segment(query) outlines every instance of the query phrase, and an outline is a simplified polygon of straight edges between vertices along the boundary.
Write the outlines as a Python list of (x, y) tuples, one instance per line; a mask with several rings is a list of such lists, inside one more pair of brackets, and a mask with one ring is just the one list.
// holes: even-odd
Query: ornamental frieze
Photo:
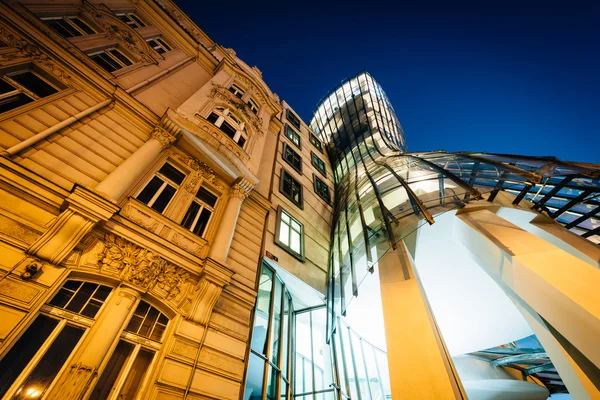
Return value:
[(195, 191), (200, 180), (208, 181), (216, 188), (222, 191), (224, 191), (226, 187), (216, 176), (215, 172), (208, 165), (201, 161), (187, 155), (181, 153), (177, 153), (172, 156), (174, 158), (183, 164), (191, 168), (195, 172), (191, 180), (185, 187), (186, 190), (195, 194)]
[(98, 255), (98, 263), (102, 272), (118, 274), (122, 280), (131, 284), (143, 292), (153, 292), (159, 296), (168, 300), (176, 299), (188, 285), (189, 273), (184, 269), (168, 262), (152, 251), (140, 247), (118, 236), (111, 234), (106, 234), (104, 238), (104, 250)]
[(247, 104), (224, 87), (213, 83), (213, 87), (210, 91), (208, 95), (209, 98), (220, 98), (237, 110), (248, 120), (260, 135), (264, 135), (263, 128), (263, 120), (252, 112)]

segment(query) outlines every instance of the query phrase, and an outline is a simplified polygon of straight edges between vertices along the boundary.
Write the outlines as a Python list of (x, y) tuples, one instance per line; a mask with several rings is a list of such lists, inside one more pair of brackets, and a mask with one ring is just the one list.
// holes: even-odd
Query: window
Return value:
[(58, 92), (58, 87), (32, 69), (4, 74), (0, 78), (0, 113), (6, 112), (13, 109), (32, 102), (40, 98), (46, 97)]
[(259, 107), (257, 103), (252, 99), (250, 98), (247, 103), (248, 106), (251, 112), (256, 115), (257, 114), (258, 114)]
[(131, 13), (118, 13), (116, 14), (121, 21), (125, 22), (125, 23), (133, 28), (138, 28), (145, 27), (146, 25), (135, 13), (129, 12)]
[(302, 209), (303, 207), (303, 188), (301, 184), (297, 181), (286, 171), (282, 167), (281, 171), (280, 186), (280, 192), (282, 193), (295, 204)]
[(301, 156), (297, 153), (285, 142), (283, 145), (283, 156), (284, 160), (294, 168), (297, 172), (302, 173), (302, 160)]
[(286, 119), (293, 125), (298, 129), (302, 128), (301, 127), (300, 121), (298, 117), (292, 112), (288, 109), (286, 111)]
[(186, 175), (171, 164), (167, 162), (162, 167), (152, 178), (139, 193), (136, 197), (137, 199), (162, 214), (170, 202), (179, 188)]
[(87, 318), (79, 318), (76, 325), (71, 319), (61, 318), (56, 311), (60, 309), (67, 310), (90, 318), (94, 318), (112, 290), (110, 287), (94, 283), (74, 280), (68, 280), (50, 302), (42, 307), (40, 314), (35, 318), (29, 327), (16, 342), (0, 362), (0, 397), (9, 393), (8, 398), (40, 398), (52, 383), (93, 321)]
[(185, 215), (181, 224), (184, 227), (197, 235), (202, 237), (213, 213), (215, 205), (219, 197), (203, 187), (201, 186)]
[(162, 55), (163, 54), (172, 50), (172, 48), (164, 39), (160, 38), (156, 38), (152, 39), (146, 40), (149, 46), (153, 48), (157, 53)]
[(207, 118), (207, 120), (215, 125), (241, 147), (243, 147), (247, 140), (247, 133), (243, 123), (227, 109), (222, 107), (216, 107)]
[(64, 17), (59, 17), (43, 18), (42, 20), (64, 38), (69, 38), (88, 35), (94, 34), (97, 32), (79, 17), (72, 17), (66, 16)]
[(292, 128), (288, 125), (286, 125), (285, 130), (284, 132), (286, 137), (299, 148), (301, 149), (301, 138), (299, 134)]
[(304, 255), (304, 249), (303, 226), (299, 221), (294, 218), (286, 211), (283, 208), (279, 207), (275, 243), (294, 255), (303, 259)]
[(169, 321), (165, 315), (145, 301), (141, 301), (137, 307), (130, 321), (122, 334), (120, 339), (89, 398), (91, 400), (97, 400), (110, 398), (132, 399), (141, 393), (145, 376), (151, 365), (156, 353), (160, 348), (163, 335)]
[(312, 165), (321, 173), (325, 176), (326, 176), (326, 167), (324, 162), (313, 152), (311, 152)]
[(311, 144), (315, 147), (322, 153), (323, 153), (322, 143), (321, 142), (316, 136), (316, 135), (311, 132), (309, 134), (309, 140)]
[(242, 98), (245, 92), (243, 89), (238, 86), (234, 84), (233, 84), (227, 89), (237, 97), (240, 98)]
[(314, 187), (315, 193), (316, 193), (328, 204), (330, 204), (331, 200), (330, 189), (329, 191), (329, 186), (324, 183), (323, 181), (313, 174), (314, 183)]
[(92, 60), (94, 61), (107, 71), (112, 72), (119, 70), (128, 66), (132, 65), (133, 63), (127, 56), (117, 49), (113, 48), (100, 51), (89, 55)]

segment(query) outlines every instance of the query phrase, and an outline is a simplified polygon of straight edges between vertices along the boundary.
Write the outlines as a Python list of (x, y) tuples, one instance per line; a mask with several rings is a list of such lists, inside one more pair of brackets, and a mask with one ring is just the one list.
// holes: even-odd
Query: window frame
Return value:
[[(156, 52), (160, 55), (163, 55), (173, 51), (173, 47), (167, 40), (160, 36), (156, 36), (158, 37), (154, 37), (147, 39), (145, 39), (146, 43)], [(151, 42), (153, 41), (156, 42), (158, 46), (152, 46)], [(163, 52), (160, 52), (157, 48), (157, 47), (163, 50)]]
[[(134, 65), (138, 62), (119, 48), (119, 46), (114, 46), (86, 53), (89, 58), (97, 65), (103, 70), (110, 74), (114, 74), (119, 73), (125, 69)], [(112, 71), (110, 71), (101, 64), (92, 58), (92, 56), (101, 55), (99, 54), (103, 54), (108, 57), (114, 62), (120, 65), (121, 67)], [(116, 51), (125, 57), (131, 64), (127, 65), (121, 60), (109, 52), (113, 50)]]
[[(300, 153), (296, 152), (287, 142), (283, 142), (282, 157), (282, 159), (288, 163), (295, 171), (302, 175), (303, 163), (303, 159)], [(298, 169), (290, 160), (289, 160), (285, 157), (286, 151), (288, 149), (295, 155), (299, 158), (300, 162), (300, 165)]]
[(259, 104), (253, 99), (250, 97), (246, 103), (250, 110), (254, 115), (258, 115), (260, 108)]
[(322, 143), (314, 133), (310, 132), (309, 133), (309, 140), (312, 145), (323, 154), (324, 152)]
[[(238, 121), (239, 117), (235, 116), (230, 116), (231, 112), (230, 108), (222, 106), (217, 106), (210, 110), (205, 119), (214, 126), (218, 128), (224, 134), (233, 141), (243, 150), (249, 141), (249, 134), (245, 126), (244, 121)], [(221, 127), (225, 121), (230, 127), (235, 129), (235, 133), (233, 137), (229, 136)], [(216, 114), (217, 118), (213, 123), (209, 119), (212, 114)], [(223, 121), (218, 125), (217, 124), (218, 120), (222, 117)], [(245, 140), (241, 145), (239, 142), (241, 137)], [(240, 130), (240, 124), (244, 123), (244, 125)], [(224, 112), (227, 111), (227, 114)]]
[[(302, 148), (302, 139), (301, 135), (288, 124), (286, 124), (284, 128), (284, 136), (299, 149), (301, 150)], [(288, 132), (292, 132), (294, 134), (293, 138), (288, 135)], [(298, 138), (298, 143), (294, 142), (294, 138)]]
[(301, 122), (299, 117), (293, 112), (289, 109), (286, 109), (286, 120), (299, 130), (301, 129)]
[[(202, 184), (200, 186), (194, 195), (191, 202), (187, 208), (185, 213), (183, 216), (179, 225), (193, 234), (197, 236), (206, 240), (206, 235), (209, 230), (210, 225), (214, 218), (215, 212), (220, 203), (221, 198), (221, 194), (213, 190), (209, 187)], [(201, 214), (204, 209), (208, 209), (211, 213), (211, 214), (201, 235), (196, 234), (193, 230), (196, 226), (199, 220)], [(189, 210), (194, 202), (200, 205), (193, 222), (190, 228), (186, 228), (183, 224), (186, 215)], [(205, 203), (197, 197), (197, 192), (202, 188), (203, 188), (216, 197), (215, 205), (211, 206)]]
[[(321, 179), (315, 174), (313, 172), (313, 187), (314, 191), (327, 205), (331, 205), (331, 189), (329, 185), (328, 185)], [(319, 181), (323, 186), (327, 187), (329, 195), (328, 199), (320, 193), (317, 188), (317, 181)]]
[[(318, 156), (315, 152), (311, 151), (311, 163), (315, 169), (319, 171), (326, 179), (327, 177), (327, 170), (325, 162), (319, 157)], [(315, 161), (315, 159), (320, 161), (323, 165), (323, 169), (321, 170), (320, 166)]]
[[(278, 246), (300, 261), (305, 263), (305, 231), (304, 224), (302, 223), (289, 212), (279, 205), (277, 210), (276, 229), (275, 234), (274, 243)], [(291, 220), (299, 224), (301, 228), (300, 237), (300, 253), (298, 253), (294, 250), (288, 245), (284, 243), (279, 240), (282, 220), (281, 217), (284, 212)], [(290, 222), (289, 228), (291, 233), (292, 226)]]
[[(189, 172), (180, 167), (168, 157), (160, 164), (160, 166), (154, 169), (144, 181), (144, 182), (134, 193), (131, 197), (132, 197), (154, 211), (162, 215), (167, 216), (167, 212), (169, 207), (176, 198), (178, 193), (189, 174)], [(152, 179), (157, 176), (164, 181), (161, 187), (157, 190), (149, 201), (145, 203), (137, 198), (146, 187), (152, 180)], [(161, 213), (152, 207), (168, 183), (175, 187), (175, 192)], [(181, 184), (177, 184), (170, 179), (163, 175), (158, 175), (160, 170), (167, 164), (169, 164), (174, 168), (185, 175)]]
[[(6, 99), (22, 94), (28, 97), (31, 101), (14, 107), (0, 113), (0, 115), (14, 111), (26, 106), (30, 106), (37, 101), (50, 98), (58, 94), (66, 88), (51, 77), (49, 78), (44, 72), (39, 70), (35, 64), (31, 63), (26, 63), (10, 68), (3, 68), (0, 72), (0, 80), (2, 80), (9, 85), (13, 87), (14, 90), (0, 95), (0, 101)], [(11, 77), (28, 72), (34, 75), (39, 79), (56, 90), (56, 92), (45, 96), (41, 96), (35, 93), (24, 85), (16, 81)]]
[[(282, 194), (295, 205), (302, 210), (304, 209), (303, 205), (304, 201), (304, 188), (301, 182), (294, 178), (295, 177), (284, 168), (282, 166), (280, 174), (280, 181), (279, 190), (281, 194)], [(292, 196), (287, 194), (283, 189), (285, 179), (283, 174), (287, 174), (293, 182), (295, 182), (299, 185), (300, 189), (300, 198), (299, 202), (295, 201)]]
[[(133, 29), (138, 29), (149, 26), (145, 21), (145, 20), (138, 15), (135, 10), (134, 11), (116, 12), (115, 15), (121, 21), (126, 24)], [(121, 17), (126, 16), (130, 21), (124, 21)], [(131, 17), (132, 14), (135, 17)], [(142, 26), (136, 26), (140, 24)]]
[[(65, 16), (47, 17), (40, 18), (44, 23), (60, 36), (66, 39), (69, 39), (77, 37), (93, 35), (99, 33), (97, 29), (93, 26), (84, 18), (78, 15), (63, 15)], [(45, 21), (52, 21), (54, 20), (61, 20), (65, 21), (71, 27), (80, 33), (80, 35), (64, 36)], [(77, 19), (83, 23), (86, 27), (90, 29), (93, 33), (89, 33), (84, 31), (80, 26), (70, 20)]]
[(240, 99), (242, 99), (246, 93), (246, 90), (234, 82), (228, 87), (228, 91), (234, 95), (236, 97)]

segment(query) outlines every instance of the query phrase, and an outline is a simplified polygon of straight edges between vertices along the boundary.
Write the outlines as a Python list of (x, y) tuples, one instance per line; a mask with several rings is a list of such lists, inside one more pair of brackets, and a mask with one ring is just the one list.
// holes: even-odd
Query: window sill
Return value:
[(306, 261), (304, 256), (299, 254), (294, 251), (288, 246), (282, 243), (276, 239), (274, 242), (276, 245), (292, 256), (298, 260), (303, 263), (307, 262)]

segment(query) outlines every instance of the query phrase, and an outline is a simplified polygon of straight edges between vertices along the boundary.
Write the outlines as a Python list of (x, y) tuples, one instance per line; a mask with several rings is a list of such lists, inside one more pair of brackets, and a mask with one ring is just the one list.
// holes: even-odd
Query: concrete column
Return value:
[(246, 186), (240, 182), (233, 185), (229, 193), (229, 198), (222, 216), (219, 227), (212, 241), (208, 257), (224, 265), (225, 265), (237, 222), (243, 200), (246, 198), (249, 192)]
[[(457, 212), (458, 219), (455, 226), (455, 235), (478, 261), (481, 266), (512, 299), (529, 322), (547, 351), (565, 352), (557, 357), (551, 358), (569, 389), (575, 392), (587, 391), (588, 398), (597, 398), (600, 385), (600, 347), (597, 342), (600, 335), (600, 271), (591, 265), (507, 221), (486, 209), (476, 209), (472, 211), (467, 208)], [(579, 382), (576, 386), (569, 382)]]
[(176, 137), (161, 128), (157, 128), (152, 134), (151, 138), (120, 165), (99, 184), (96, 186), (95, 190), (115, 200), (119, 200), (123, 195), (157, 158), (163, 150), (167, 148), (176, 141)]
[(125, 325), (129, 320), (140, 297), (140, 293), (131, 288), (121, 286), (115, 290), (99, 316), (74, 355), (71, 365), (64, 370), (56, 384), (48, 395), (46, 400), (58, 400), (83, 398), (84, 394), (95, 384), (98, 376), (98, 369), (103, 361), (109, 354), (113, 344), (117, 341)]
[(397, 250), (391, 249), (380, 258), (378, 264), (387, 348), (392, 397), (411, 399), (466, 399), (450, 356), (447, 352), (434, 319), (433, 315), (404, 244), (400, 242)]

